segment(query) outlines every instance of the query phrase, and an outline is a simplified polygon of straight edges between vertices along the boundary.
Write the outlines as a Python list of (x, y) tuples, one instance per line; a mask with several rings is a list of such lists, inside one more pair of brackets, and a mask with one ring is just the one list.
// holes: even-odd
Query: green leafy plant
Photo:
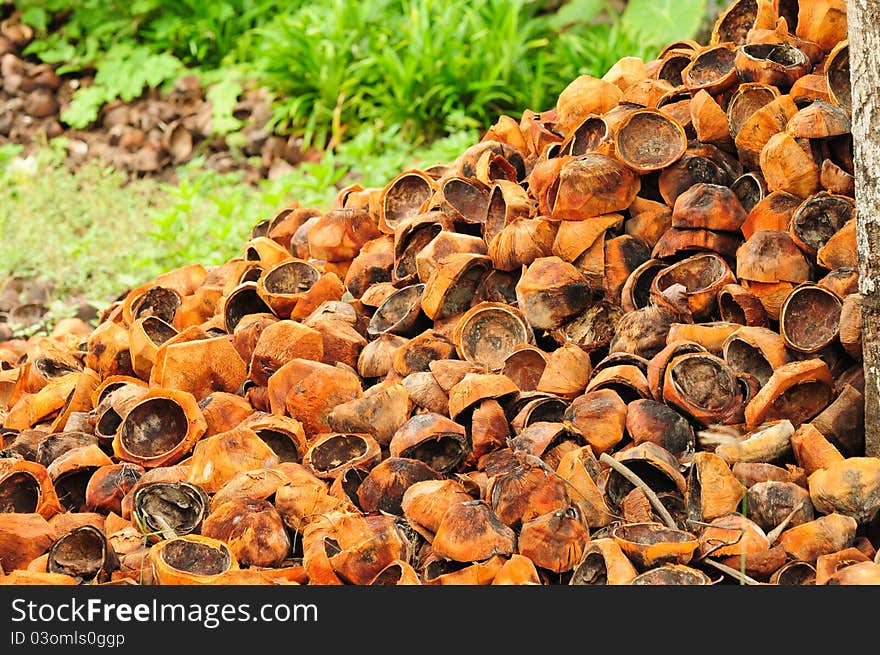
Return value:
[(700, 28), (707, 10), (707, 0), (629, 0), (621, 16), (622, 27), (639, 33), (652, 42), (661, 45), (680, 39), (693, 37)]
[(134, 46), (128, 43), (121, 43), (110, 49), (102, 60), (101, 65), (95, 77), (93, 85), (79, 89), (73, 96), (70, 106), (61, 116), (62, 120), (76, 128), (83, 128), (96, 120), (100, 108), (105, 104), (117, 98), (129, 101), (141, 95), (145, 88), (156, 87), (168, 81), (174, 80), (182, 71), (182, 63), (175, 57), (168, 54), (156, 54), (143, 46)]

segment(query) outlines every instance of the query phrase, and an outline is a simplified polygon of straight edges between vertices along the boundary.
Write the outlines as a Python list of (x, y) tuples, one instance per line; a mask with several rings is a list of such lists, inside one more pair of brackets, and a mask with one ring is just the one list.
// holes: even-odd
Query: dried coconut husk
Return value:
[(745, 212), (750, 212), (769, 192), (762, 174), (756, 171), (753, 171), (745, 173), (736, 179), (731, 185), (731, 189), (738, 199)]
[(499, 402), (494, 399), (488, 398), (480, 401), (475, 407), (471, 416), (470, 434), (471, 448), (470, 453), (465, 460), (463, 469), (479, 463), (482, 457), (491, 453), (504, 446), (508, 439), (511, 431), (505, 411)]
[(5, 460), (9, 463), (0, 463), (0, 513), (35, 513), (47, 519), (63, 510), (48, 472), (43, 465), (25, 460)]
[(834, 269), (848, 267), (856, 267), (858, 263), (856, 240), (856, 219), (850, 219), (819, 248), (816, 254), (818, 265), (828, 269)]
[(801, 50), (787, 43), (753, 43), (742, 45), (737, 51), (735, 64), (739, 78), (744, 82), (755, 82), (776, 86), (780, 88), (788, 88), (800, 77), (812, 69), (810, 58)]
[(14, 404), (10, 407), (4, 423), (6, 428), (18, 430), (26, 430), (41, 422), (55, 418), (57, 414), (64, 406), (68, 398), (75, 390), (80, 374), (76, 373), (70, 373), (60, 378), (54, 379), (36, 393), (24, 395)]
[[(822, 191), (806, 199), (793, 214), (789, 230), (794, 242), (809, 255), (815, 256), (818, 250), (823, 248), (836, 233), (852, 220), (855, 214), (855, 208), (853, 199), (845, 196), (835, 196)], [(854, 227), (851, 227), (852, 236), (854, 240)]]
[(719, 313), (723, 321), (751, 327), (767, 327), (768, 323), (766, 313), (758, 297), (748, 291), (740, 285), (734, 284), (727, 284), (720, 290), (717, 298)]
[(453, 337), (459, 355), (468, 361), (494, 371), (502, 369), (507, 358), (517, 346), (533, 343), (534, 335), (524, 315), (518, 310), (501, 303), (488, 303), (484, 302), (476, 305), (462, 315), (456, 324)]
[(298, 358), (292, 360), (280, 368), (269, 378), (268, 385), (269, 400), (272, 413), (292, 416), (301, 422), (307, 435), (311, 435), (328, 431), (327, 417), (335, 405), (358, 397), (362, 394), (361, 383), (358, 377), (352, 372), (343, 368)]
[(480, 281), (488, 272), (491, 267), (491, 259), (485, 256), (466, 253), (455, 253), (441, 260), (427, 281), (421, 300), (421, 308), (427, 316), (435, 320), (451, 317), (468, 309)]
[(774, 370), (788, 362), (790, 358), (783, 341), (778, 334), (764, 327), (744, 327), (738, 329), (727, 338), (722, 346), (724, 360), (736, 371), (754, 375), (762, 385), (766, 384)]
[(419, 281), (427, 283), (435, 273), (441, 262), (452, 255), (457, 254), (487, 255), (487, 244), (481, 237), (473, 235), (449, 231), (441, 231), (415, 255), (415, 263)]
[(716, 455), (708, 452), (700, 452), (693, 455), (692, 464), (688, 478), (687, 501), (688, 519), (695, 521), (710, 521), (736, 511), (741, 505), (746, 489), (736, 478), (725, 461)]
[(548, 189), (548, 208), (553, 220), (582, 220), (622, 210), (630, 205), (640, 189), (639, 176), (632, 170), (616, 160), (601, 154), (589, 154), (569, 159), (560, 167), (557, 179)]
[(620, 89), (611, 83), (585, 75), (581, 75), (570, 83), (561, 93), (556, 103), (556, 130), (564, 136), (568, 135), (590, 114), (602, 115), (617, 105), (621, 95)]
[(610, 538), (593, 539), (585, 549), (581, 560), (575, 569), (569, 584), (574, 585), (611, 585), (628, 584), (637, 576), (637, 572), (616, 541)]
[(589, 288), (585, 279), (574, 266), (555, 256), (536, 259), (527, 269), (516, 285), (516, 293), (519, 307), (532, 327), (540, 329), (552, 329), (558, 327), (567, 319), (579, 313), (585, 309), (590, 300)]
[(759, 3), (754, 0), (737, 0), (728, 5), (715, 21), (710, 38), (710, 43), (718, 43), (731, 42), (737, 45), (746, 44), (749, 31), (757, 27), (763, 27), (765, 22), (764, 18), (766, 14), (762, 12)]
[(689, 105), (691, 120), (698, 140), (705, 143), (710, 143), (724, 149), (729, 150), (733, 148), (733, 140), (730, 133), (727, 114), (713, 97), (704, 90), (699, 90), (693, 97)]
[(626, 430), (636, 445), (645, 442), (653, 442), (665, 449), (681, 460), (688, 457), (693, 453), (695, 441), (693, 428), (683, 416), (668, 406), (650, 399), (639, 399), (628, 404), (626, 418)]
[(691, 62), (682, 72), (682, 78), (685, 86), (693, 93), (703, 90), (714, 94), (722, 92), (736, 84), (737, 77), (734, 65), (735, 51), (733, 44), (723, 43), (702, 48), (696, 53)]
[(819, 414), (832, 400), (832, 378), (827, 365), (820, 358), (787, 363), (775, 370), (765, 386), (761, 390), (748, 404), (745, 411), (746, 424), (750, 427), (754, 427), (765, 421), (789, 419), (796, 427)]
[(203, 439), (195, 446), (191, 460), (190, 482), (199, 485), (209, 493), (216, 492), (239, 472), (260, 468), (269, 468), (280, 463), (278, 455), (251, 429), (244, 427), (237, 427), (232, 430)]
[[(757, 168), (757, 156), (767, 139), (774, 133), (784, 128), (790, 115), (795, 114), (797, 110), (786, 96), (781, 102), (775, 102), (780, 96), (779, 90), (774, 86), (758, 83), (742, 83), (731, 96), (727, 106), (727, 121), (730, 135), (735, 141), (738, 153), (745, 167), (749, 169)], [(746, 126), (746, 131), (740, 136)], [(743, 160), (743, 154), (748, 155)]]
[(722, 423), (730, 418), (741, 402), (740, 392), (732, 369), (721, 359), (707, 353), (693, 353), (676, 356), (670, 361), (664, 374), (663, 399), (698, 422), (705, 424)]
[(56, 539), (56, 533), (44, 517), (36, 513), (5, 513), (0, 513), (0, 566), (5, 570), (13, 571), (26, 568), (27, 564), (31, 561), (47, 552)]
[(820, 189), (819, 168), (811, 155), (788, 133), (781, 132), (771, 137), (761, 151), (759, 161), (761, 170), (771, 191), (784, 191), (805, 199)]
[(464, 428), (446, 417), (429, 413), (414, 416), (405, 423), (394, 433), (389, 446), (391, 456), (417, 459), (422, 461), (435, 470), (444, 474), (456, 469), (468, 454), (470, 448)]
[(851, 546), (855, 537), (857, 522), (851, 517), (836, 513), (832, 513), (788, 529), (780, 537), (780, 541), (789, 556), (795, 559), (810, 562), (815, 562), (819, 556), (840, 551)]
[(114, 454), (119, 458), (149, 468), (164, 466), (177, 462), (187, 454), (204, 433), (207, 426), (194, 397), (186, 392), (169, 389), (155, 389), (142, 397), (126, 414), (113, 441)]
[(683, 127), (674, 120), (653, 109), (644, 109), (629, 113), (616, 128), (614, 138), (615, 153), (620, 160), (635, 170), (641, 173), (659, 170), (675, 162), (687, 149), (687, 139)]
[(412, 527), (420, 533), (427, 541), (432, 542), (446, 511), (451, 507), (457, 504), (474, 500), (456, 480), (446, 480), (428, 480), (416, 482), (407, 488), (402, 497), (401, 505), (404, 515)]
[(748, 462), (768, 463), (781, 460), (791, 453), (791, 437), (794, 433), (794, 428), (789, 420), (782, 420), (764, 424), (759, 428), (745, 435), (742, 439), (719, 444), (715, 449), (715, 453), (723, 459), (730, 465), (737, 463)]

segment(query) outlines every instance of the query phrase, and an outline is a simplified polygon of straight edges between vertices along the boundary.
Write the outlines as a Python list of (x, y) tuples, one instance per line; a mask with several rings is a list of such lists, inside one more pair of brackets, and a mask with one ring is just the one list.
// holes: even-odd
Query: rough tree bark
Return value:
[(859, 286), (862, 297), (862, 328), (865, 381), (865, 430), (867, 455), (880, 456), (880, 0), (849, 0), (847, 10), (852, 96), (852, 129), (856, 180), (857, 236), (859, 259)]

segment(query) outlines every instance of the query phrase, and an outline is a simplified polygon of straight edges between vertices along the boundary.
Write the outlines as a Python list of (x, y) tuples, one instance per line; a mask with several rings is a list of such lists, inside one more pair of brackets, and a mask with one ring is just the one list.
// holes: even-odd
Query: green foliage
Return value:
[[(257, 38), (247, 42), (251, 69), (277, 94), (275, 124), (279, 129), (302, 134), (307, 144), (338, 143), (366, 125), (398, 126), (401, 139), (424, 143), (451, 132), (449, 117), (455, 110), (467, 118), (463, 128), (486, 127), (501, 113), (548, 109), (569, 80), (582, 72), (600, 76), (623, 54), (652, 58), (663, 44), (657, 29), (647, 33), (641, 24), (626, 26), (611, 20), (598, 21), (597, 16), (615, 17), (606, 0), (571, 0), (556, 14), (539, 14), (540, 3), (528, 0), (486, 0), (477, 4), (466, 0), (330, 0), (324, 3), (308, 4), (255, 30)], [(667, 29), (679, 38), (692, 36), (690, 23)]]
[[(29, 47), (28, 53), (38, 54), (46, 61), (72, 61), (76, 65), (100, 64), (100, 53), (108, 50), (115, 44), (129, 40), (147, 45), (155, 52), (168, 52), (185, 63), (217, 67), (246, 33), (287, 8), (292, 3), (278, 0), (130, 0), (16, 0), (16, 7), (22, 11), (22, 20), (33, 26), (42, 37)], [(63, 11), (66, 18), (58, 30), (47, 34), (53, 15)]]
[(648, 40), (662, 45), (680, 39), (693, 37), (700, 28), (707, 9), (707, 0), (630, 0), (621, 17), (624, 28), (643, 34)]
[(234, 116), (233, 111), (239, 97), (243, 90), (241, 83), (236, 77), (225, 77), (207, 88), (206, 98), (211, 104), (212, 113), (211, 130), (215, 135), (224, 135), (238, 130), (243, 126), (243, 122)]
[[(189, 263), (218, 264), (238, 254), (255, 222), (275, 214), (280, 207), (294, 201), (326, 211), (340, 188), (355, 181), (365, 186), (382, 186), (402, 168), (449, 161), (477, 139), (476, 131), (456, 133), (433, 144), (425, 151), (414, 151), (377, 135), (370, 141), (364, 135), (343, 145), (336, 154), (328, 150), (320, 162), (304, 164), (276, 180), (262, 180), (256, 185), (245, 184), (240, 173), (223, 174), (203, 168), (204, 159), (196, 159), (178, 171), (178, 184), (164, 184), (152, 179), (129, 179), (122, 173), (93, 162), (72, 173), (64, 168), (65, 140), (57, 139), (31, 157), (21, 158), (21, 146), (0, 146), (0, 187), (4, 188), (0, 210), (0, 279), (9, 274), (42, 275), (52, 281), (59, 298), (80, 297), (101, 307), (128, 287), (138, 285), (163, 272)], [(51, 318), (64, 316), (65, 306), (53, 305)]]
[(105, 101), (137, 95), (146, 86), (163, 83), (181, 71), (183, 65), (196, 66), (204, 81), (210, 80), (208, 95), (214, 105), (213, 128), (217, 135), (233, 134), (242, 124), (231, 114), (245, 75), (267, 86), (275, 98), (272, 128), (303, 137), (305, 147), (335, 147), (366, 129), (391, 131), (397, 138), (421, 145), (454, 131), (485, 128), (501, 114), (550, 108), (565, 85), (578, 74), (602, 75), (622, 54), (651, 58), (666, 41), (693, 36), (699, 28), (708, 0), (631, 0), (619, 17), (609, 0), (568, 0), (555, 12), (544, 12), (540, 0), (328, 0), (316, 4), (302, 0), (40, 0), (16, 0), (24, 18), (40, 35), (26, 50), (48, 62), (63, 63), (62, 72), (90, 66), (98, 70), (94, 86), (78, 91), (64, 119), (79, 128), (90, 122)]
[(74, 128), (83, 128), (96, 120), (100, 108), (106, 103), (119, 98), (125, 101), (129, 101), (141, 95), (146, 87), (157, 87), (165, 82), (174, 80), (181, 72), (183, 64), (175, 57), (168, 54), (155, 54), (144, 46), (134, 46), (128, 43), (122, 43), (113, 46), (106, 54), (91, 86), (80, 89), (74, 94), (70, 105), (60, 118)]

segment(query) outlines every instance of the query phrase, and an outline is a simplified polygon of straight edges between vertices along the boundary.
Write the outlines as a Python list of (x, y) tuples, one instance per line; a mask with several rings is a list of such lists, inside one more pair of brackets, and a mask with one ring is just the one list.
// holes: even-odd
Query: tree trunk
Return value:
[(865, 381), (865, 419), (866, 453), (870, 456), (880, 456), (880, 0), (848, 0), (848, 26), (852, 95), (852, 129), (855, 165), (857, 218), (857, 239), (859, 259), (859, 287), (862, 298), (862, 331)]

